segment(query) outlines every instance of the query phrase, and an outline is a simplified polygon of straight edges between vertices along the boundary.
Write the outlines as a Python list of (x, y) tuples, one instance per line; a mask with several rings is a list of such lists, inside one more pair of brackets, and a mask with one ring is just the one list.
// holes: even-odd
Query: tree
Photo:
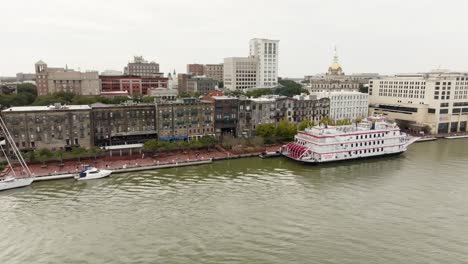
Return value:
[(335, 123), (336, 126), (351, 125), (352, 123), (350, 119), (344, 118), (346, 119), (337, 120)]
[(215, 137), (211, 136), (204, 136), (200, 138), (199, 141), (202, 145), (207, 147), (209, 149), (211, 147), (215, 146), (217, 143), (217, 139)]
[(218, 83), (218, 88), (220, 89), (224, 88), (224, 83), (225, 82), (221, 81), (219, 82)]
[(103, 149), (102, 149), (98, 147), (95, 146), (91, 147), (88, 151), (89, 153), (93, 155), (95, 161), (97, 160), (97, 156), (98, 156), (104, 153)]
[(158, 140), (154, 139), (152, 139), (145, 142), (144, 142), (143, 146), (143, 150), (148, 152), (152, 152), (153, 153), (157, 151), (159, 147)]
[(298, 124), (297, 130), (302, 131), (303, 131), (307, 128), (315, 125), (314, 122), (313, 122), (309, 120), (306, 119), (302, 121)]
[(334, 125), (334, 121), (328, 117), (326, 117), (322, 118), (319, 122), (322, 124), (329, 125)]
[(285, 119), (283, 119), (279, 121), (276, 128), (275, 133), (277, 136), (289, 139), (293, 138), (294, 136), (297, 132), (297, 128), (294, 124), (290, 122)]
[(78, 158), (78, 162), (81, 162), (81, 158), (86, 154), (87, 154), (87, 150), (85, 148), (81, 147), (73, 147), (71, 151), (71, 153), (74, 157)]
[(63, 159), (65, 155), (65, 151), (63, 149), (59, 149), (55, 151), (55, 156), (59, 158), (60, 160), (60, 164), (63, 164)]
[(275, 128), (274, 124), (268, 123), (266, 124), (260, 124), (256, 126), (256, 135), (260, 136), (264, 138), (271, 137), (275, 135)]
[(47, 165), (45, 164), (46, 160), (47, 160), (54, 156), (53, 155), (52, 151), (46, 148), (42, 148), (38, 150), (37, 151), (37, 156), (39, 160), (43, 163), (43, 166)]
[(302, 87), (302, 85), (294, 81), (290, 80), (281, 80), (278, 82), (282, 85), (281, 86), (274, 89), (274, 93), (280, 95), (291, 97), (295, 95), (298, 95), (302, 93), (307, 93), (308, 95), (308, 91)]

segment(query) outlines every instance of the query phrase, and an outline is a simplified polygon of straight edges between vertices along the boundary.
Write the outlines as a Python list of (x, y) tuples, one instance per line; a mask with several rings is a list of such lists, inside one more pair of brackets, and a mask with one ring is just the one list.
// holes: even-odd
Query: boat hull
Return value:
[(399, 155), (405, 152), (406, 151), (399, 151), (399, 152), (380, 154), (381, 155), (367, 156), (358, 157), (343, 159), (328, 160), (322, 161), (308, 160), (296, 159), (291, 157), (286, 154), (282, 154), (286, 157), (295, 161), (305, 164), (318, 165), (323, 164), (334, 163), (352, 161), (359, 160), (374, 159), (386, 157), (395, 156)]
[(100, 170), (99, 173), (93, 174), (89, 174), (84, 177), (77, 176), (76, 179), (80, 181), (87, 180), (99, 179), (107, 177), (111, 175), (112, 171), (108, 170)]
[(27, 177), (29, 178), (17, 178), (13, 180), (9, 181), (4, 181), (0, 182), (0, 191), (1, 191), (18, 188), (29, 186), (33, 181), (34, 179), (31, 177)]

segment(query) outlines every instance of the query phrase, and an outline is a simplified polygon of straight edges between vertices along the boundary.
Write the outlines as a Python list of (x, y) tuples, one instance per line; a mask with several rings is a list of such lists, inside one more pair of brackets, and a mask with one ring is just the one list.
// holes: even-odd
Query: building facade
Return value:
[(213, 103), (209, 101), (205, 101), (194, 98), (183, 98), (183, 99), (173, 102), (164, 101), (156, 103), (157, 127), (158, 136), (160, 140), (186, 140), (197, 139), (204, 136), (214, 136), (215, 132), (213, 115), (214, 111)]
[(349, 75), (345, 75), (341, 66), (339, 62), (338, 56), (335, 47), (335, 52), (332, 63), (329, 67), (327, 72), (324, 74), (312, 76), (305, 76), (305, 80), (310, 84), (306, 87), (311, 93), (324, 92), (342, 91), (349, 92), (358, 92), (360, 87), (363, 85), (362, 80), (357, 76)]
[(92, 145), (91, 134), (91, 108), (86, 105), (75, 105), (63, 106), (58, 104), (53, 106), (36, 106), (14, 107), (2, 111), (2, 115), (7, 126), (17, 146), (21, 150), (31, 150), (43, 148), (47, 148), (53, 150), (69, 150), (73, 147), (81, 147), (88, 148)]
[(275, 40), (254, 38), (250, 40), (250, 56), (257, 59), (257, 65), (256, 88), (272, 88), (278, 86), (278, 67), (279, 45), (279, 40)]
[(160, 77), (142, 77), (135, 75), (100, 75), (99, 78), (101, 82), (101, 92), (118, 92), (127, 91), (129, 95), (149, 95), (151, 89), (156, 88), (168, 88), (168, 78)]
[(92, 143), (97, 146), (109, 146), (142, 143), (150, 139), (157, 139), (155, 107), (154, 104), (130, 104), (114, 105), (96, 104), (92, 106), (91, 120), (93, 129)]
[(38, 95), (45, 95), (58, 92), (66, 92), (81, 95), (98, 95), (100, 92), (100, 82), (98, 72), (96, 71), (81, 72), (66, 68), (50, 68), (42, 61), (40, 61), (35, 64), (37, 91), (38, 89)]
[(205, 74), (205, 68), (203, 64), (187, 64), (187, 73), (191, 75), (192, 76), (204, 76)]
[(237, 135), (238, 118), (238, 111), (239, 99), (235, 97), (225, 96), (213, 96), (208, 98), (214, 105), (214, 122), (215, 132), (216, 136), (230, 135), (235, 136)]
[(218, 81), (214, 80), (214, 79), (202, 76), (195, 76), (197, 77), (192, 77), (191, 80), (192, 81), (195, 83), (195, 91), (201, 94), (202, 95), (206, 95), (210, 92), (216, 89), (218, 84)]
[(204, 75), (209, 78), (211, 78), (219, 82), (223, 81), (223, 73), (224, 67), (222, 63), (220, 64), (208, 64), (204, 65)]
[(440, 134), (462, 132), (467, 132), (468, 112), (468, 73), (446, 72), (429, 72), (431, 73), (411, 74), (405, 74), (392, 76), (382, 77), (378, 79), (374, 79), (369, 82), (369, 97), (372, 113), (384, 115), (397, 122), (401, 128), (414, 131), (421, 131)]
[(369, 102), (369, 95), (365, 93), (356, 92), (350, 91), (346, 92), (333, 91), (329, 92), (313, 93), (313, 95), (320, 99), (323, 98), (329, 98), (330, 104), (329, 118), (335, 121), (348, 119), (347, 120), (353, 121), (365, 118), (368, 116)]
[(258, 60), (253, 57), (234, 57), (230, 58), (224, 58), (224, 88), (232, 90), (243, 90), (255, 88), (257, 87), (257, 68)]
[(129, 62), (127, 66), (124, 69), (124, 74), (127, 75), (134, 75), (147, 78), (152, 78), (163, 77), (163, 73), (160, 72), (159, 64), (155, 62), (149, 62), (145, 60), (142, 56), (135, 56), (133, 62)]

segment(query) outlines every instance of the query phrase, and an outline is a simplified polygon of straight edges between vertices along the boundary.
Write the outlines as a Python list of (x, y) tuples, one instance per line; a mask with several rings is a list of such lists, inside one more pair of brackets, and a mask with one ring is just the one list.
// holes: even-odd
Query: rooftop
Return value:
[(1, 112), (24, 112), (43, 111), (48, 111), (69, 110), (89, 110), (92, 108), (88, 105), (51, 105), (47, 106), (24, 106), (12, 107), (4, 110)]

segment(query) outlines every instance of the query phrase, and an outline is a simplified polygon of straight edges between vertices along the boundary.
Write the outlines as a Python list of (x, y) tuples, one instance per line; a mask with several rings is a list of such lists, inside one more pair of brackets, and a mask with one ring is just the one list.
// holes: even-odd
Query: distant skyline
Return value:
[(468, 19), (466, 15), (468, 8), (468, 1), (458, 0), (417, 0), (413, 1), (393, 0), (318, 1), (312, 0), (269, 1), (265, 0), (201, 0), (197, 1), (183, 0), (136, 0), (132, 1), (112, 0), (24, 0), (2, 2), (2, 14), (0, 18), (0, 32), (2, 41), (0, 47), (0, 76), (13, 76), (19, 72), (34, 72), (34, 63), (41, 60), (53, 67), (66, 67), (84, 70), (123, 70), (124, 66), (136, 55), (142, 55), (146, 60), (159, 62), (161, 71), (166, 74), (170, 71), (185, 72), (188, 63), (221, 63), (225, 57), (248, 56), (250, 38), (279, 39), (279, 77), (301, 77), (325, 72), (332, 61), (334, 45), (338, 47), (339, 59), (345, 73), (375, 72), (385, 74), (428, 71), (438, 68), (468, 72)]

